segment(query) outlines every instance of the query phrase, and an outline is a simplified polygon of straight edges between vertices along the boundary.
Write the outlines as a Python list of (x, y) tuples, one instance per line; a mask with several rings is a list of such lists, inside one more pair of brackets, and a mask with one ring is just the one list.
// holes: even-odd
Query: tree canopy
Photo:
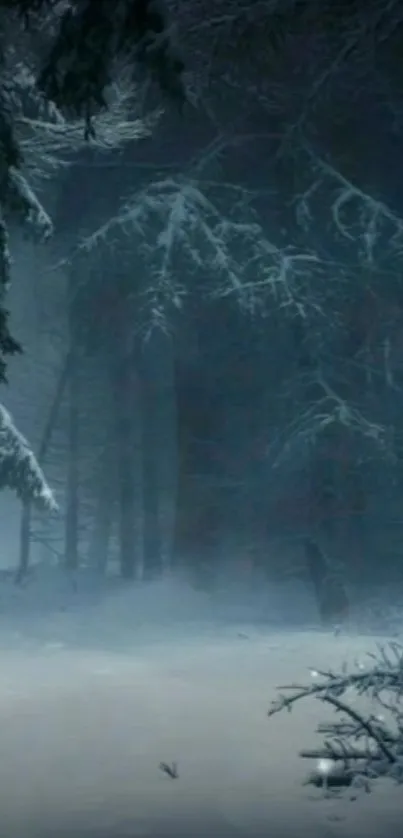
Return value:
[[(401, 11), (399, 3), (335, 3), (310, 0), (247, 2), (232, 0), (167, 3), (167, 10), (151, 0), (74, 0), (70, 2), (9, 0), (1, 6), (1, 133), (2, 181), (1, 274), (4, 289), (0, 336), (4, 376), (7, 356), (20, 349), (9, 329), (5, 294), (9, 278), (9, 234), (15, 221), (42, 239), (52, 234), (52, 223), (39, 198), (41, 182), (89, 142), (104, 150), (121, 147), (152, 132), (161, 119), (158, 107), (144, 113), (144, 89), (154, 82), (163, 94), (162, 105), (190, 103), (194, 115), (202, 113), (214, 133), (213, 140), (170, 169), (140, 183), (115, 216), (108, 218), (73, 249), (66, 262), (99, 249), (95, 262), (119, 241), (121, 263), (136, 259), (138, 283), (130, 291), (143, 334), (153, 327), (166, 328), (194, 294), (239, 305), (248, 317), (282, 318), (290, 342), (305, 359), (303, 372), (294, 370), (292, 385), (287, 380), (281, 397), (289, 406), (299, 393), (304, 406), (284, 430), (273, 433), (270, 454), (276, 464), (286, 455), (295, 463), (295, 452), (336, 427), (349, 427), (366, 444), (382, 447), (396, 419), (388, 399), (398, 371), (397, 334), (401, 308), (400, 274), (402, 223), (398, 200), (394, 202), (383, 147), (393, 150), (401, 134), (400, 84)], [(369, 359), (382, 359), (382, 375), (372, 376)], [(174, 27), (179, 26), (186, 60), (179, 55)], [(386, 387), (383, 413), (373, 406)], [(257, 148), (257, 169), (245, 162)], [(371, 327), (375, 301), (378, 328)], [(371, 155), (382, 163), (370, 170)], [(377, 62), (373, 61), (372, 45), (376, 44)]]

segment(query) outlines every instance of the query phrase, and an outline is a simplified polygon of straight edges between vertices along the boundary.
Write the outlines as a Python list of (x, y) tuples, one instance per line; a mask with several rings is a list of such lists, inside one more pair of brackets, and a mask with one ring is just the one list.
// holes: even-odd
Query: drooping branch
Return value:
[(13, 167), (9, 168), (6, 186), (6, 205), (9, 214), (13, 215), (29, 228), (35, 237), (41, 241), (45, 240), (51, 236), (53, 232), (53, 226), (51, 220), (21, 171)]
[(303, 381), (300, 376), (299, 384), (304, 383), (305, 389), (315, 389), (318, 396), (304, 407), (299, 409), (298, 414), (287, 424), (279, 429), (278, 433), (273, 433), (271, 441), (266, 453), (271, 468), (277, 468), (286, 461), (291, 463), (297, 452), (303, 449), (309, 450), (322, 434), (332, 427), (340, 427), (345, 429), (378, 448), (380, 452), (384, 452), (386, 448), (385, 440), (387, 428), (367, 418), (357, 406), (348, 401), (339, 394), (334, 386), (329, 385), (321, 371), (317, 370), (313, 375), (307, 376)]
[[(277, 306), (305, 318), (309, 310), (320, 312), (320, 304), (310, 291), (312, 280), (322, 268), (314, 253), (298, 251), (290, 247), (281, 247), (269, 238), (253, 205), (253, 194), (234, 184), (215, 185), (184, 174), (152, 182), (145, 188), (134, 194), (118, 214), (80, 242), (77, 249), (66, 261), (92, 251), (98, 247), (121, 248), (134, 237), (147, 267), (148, 285), (141, 288), (141, 305), (158, 319), (166, 305), (180, 309), (187, 294), (198, 292), (203, 296), (217, 299), (234, 296), (243, 310), (252, 312), (264, 307), (270, 299)], [(190, 279), (187, 286), (177, 278), (184, 275)]]
[(41, 508), (50, 511), (56, 510), (57, 506), (53, 494), (46, 481), (43, 473), (27, 441), (15, 426), (9, 413), (0, 404), (0, 489), (7, 488), (15, 492), (23, 500), (29, 500)]

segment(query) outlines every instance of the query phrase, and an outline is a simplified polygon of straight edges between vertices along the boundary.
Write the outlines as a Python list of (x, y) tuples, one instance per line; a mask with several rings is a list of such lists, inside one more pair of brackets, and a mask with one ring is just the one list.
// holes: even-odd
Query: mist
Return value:
[[(267, 719), (267, 708), (278, 684), (313, 678), (303, 662), (313, 660), (317, 667), (340, 666), (347, 657), (364, 661), (376, 642), (362, 637), (329, 637), (317, 630), (262, 629), (252, 625), (189, 622), (142, 625), (121, 648), (106, 644), (101, 648), (80, 647), (54, 619), (52, 633), (18, 646), (16, 639), (1, 650), (2, 676), (0, 706), (3, 723), (1, 776), (2, 796), (1, 827), (10, 836), (90, 835), (113, 836), (234, 835), (265, 836), (268, 826), (276, 836), (293, 836), (297, 830), (315, 836), (378, 836), (383, 828), (398, 833), (401, 812), (399, 790), (396, 786), (382, 785), (373, 794), (349, 795), (345, 799), (306, 787), (307, 768), (295, 752), (312, 744), (312, 729), (327, 719), (314, 700), (277, 719)], [(160, 768), (161, 763), (174, 767), (178, 775), (174, 780)], [(90, 622), (72, 614), (71, 619), (83, 631)]]
[[(384, 828), (397, 835), (401, 816), (400, 789), (390, 781), (378, 781), (371, 795), (359, 790), (338, 794), (307, 786), (311, 766), (297, 754), (319, 742), (315, 729), (333, 715), (313, 697), (288, 713), (268, 719), (267, 711), (284, 683), (314, 684), (319, 670), (341, 671), (346, 661), (367, 668), (371, 655), (400, 634), (402, 617), (398, 594), (388, 591), (365, 613), (358, 600), (349, 625), (336, 634), (320, 625), (314, 594), (305, 583), (292, 580), (263, 585), (259, 579), (232, 578), (232, 585), (217, 582), (213, 592), (196, 590), (182, 574), (147, 583), (99, 580), (82, 571), (77, 582), (59, 571), (41, 568), (25, 587), (16, 587), (13, 577), (2, 583), (0, 627), (2, 749), (1, 774), (2, 804), (0, 820), (3, 833), (9, 836), (130, 836), (257, 836), (271, 833), (286, 838), (305, 831), (312, 836), (377, 837)], [(367, 713), (378, 712), (375, 698), (363, 700)], [(174, 768), (175, 778), (160, 767)]]
[(0, 202), (0, 624), (1, 834), (4, 838), (271, 837), (368, 838), (401, 832), (403, 569), (402, 559), (403, 445), (402, 291), (403, 209), (400, 179), (402, 133), (402, 23), (398, 4), (320, 3), (167, 2), (167, 7), (121, 0), (113, 17), (105, 4), (72, 1), (74, 14), (66, 18), (64, 5), (17, 0), (1, 9), (0, 153), (2, 170)]

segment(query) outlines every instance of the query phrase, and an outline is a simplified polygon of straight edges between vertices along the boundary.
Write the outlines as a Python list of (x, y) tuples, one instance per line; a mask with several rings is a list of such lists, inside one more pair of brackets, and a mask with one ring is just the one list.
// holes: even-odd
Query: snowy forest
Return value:
[[(171, 4), (166, 22), (153, 4), (132, 27), (151, 26), (151, 37), (134, 33), (131, 52), (117, 30), (112, 44), (107, 12), (91, 20), (91, 2), (68, 18), (64, 3), (19, 3), (2, 4), (3, 286), (4, 306), (2, 348), (8, 383), (2, 397), (37, 458), (22, 448), (23, 468), (10, 466), (10, 443), (3, 445), (3, 484), (17, 489), (23, 500), (20, 543), (8, 560), (24, 578), (31, 560), (118, 570), (124, 578), (152, 578), (171, 567), (192, 562), (209, 575), (222, 554), (275, 573), (272, 545), (281, 545), (283, 564), (290, 547), (306, 536), (318, 538), (350, 578), (378, 582), (384, 573), (401, 578), (402, 441), (401, 437), (402, 217), (398, 168), (401, 142), (400, 72), (401, 14), (399, 4), (347, 4), (294, 3), (200, 2)], [(69, 27), (94, 29), (92, 47), (83, 34), (69, 57)], [(115, 26), (127, 27), (124, 15), (137, 5), (123, 2)], [(113, 54), (108, 67), (95, 60), (100, 48)], [(58, 508), (44, 514), (36, 501)]]
[[(149, 589), (172, 578), (206, 594), (234, 580), (241, 589), (279, 590), (294, 580), (313, 595), (322, 659), (329, 662), (339, 638), (368, 607), (375, 622), (377, 596), (390, 589), (400, 604), (403, 591), (403, 196), (401, 184), (403, 8), (397, 0), (165, 0), (2, 0), (0, 7), (0, 473), (3, 543), (0, 571), (0, 620), (9, 599), (23, 614), (26, 593), (42, 572), (67, 581), (75, 595), (81, 584), (102, 585), (102, 591), (136, 591), (149, 616), (157, 610)], [(396, 643), (351, 670), (332, 663), (310, 673), (314, 680), (272, 700), (269, 717), (308, 697), (336, 713), (336, 721), (318, 724), (322, 744), (299, 755), (320, 761), (312, 785), (347, 787), (387, 775), (402, 782), (402, 650)], [(297, 625), (293, 596), (271, 594), (285, 624)], [(354, 710), (344, 695), (352, 690), (372, 706)], [(165, 779), (180, 779), (175, 763), (160, 763)], [(237, 652), (252, 669), (252, 652)], [(301, 657), (313, 648), (310, 634)]]

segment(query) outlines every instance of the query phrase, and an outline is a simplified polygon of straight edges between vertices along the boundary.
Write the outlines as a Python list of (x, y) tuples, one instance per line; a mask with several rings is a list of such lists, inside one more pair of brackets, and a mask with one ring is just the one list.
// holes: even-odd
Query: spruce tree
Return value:
[[(10, 282), (11, 260), (9, 242), (10, 224), (22, 225), (41, 241), (53, 233), (51, 221), (27, 178), (24, 155), (16, 128), (16, 114), (21, 114), (27, 96), (33, 98), (41, 110), (57, 110), (69, 125), (69, 120), (82, 120), (86, 140), (94, 136), (94, 118), (108, 106), (106, 92), (120, 63), (135, 79), (142, 71), (159, 86), (163, 93), (180, 105), (184, 103), (183, 62), (174, 49), (163, 9), (153, 0), (75, 0), (67, 4), (60, 0), (2, 0), (0, 7), (0, 383), (6, 383), (7, 358), (22, 351), (22, 347), (10, 332), (7, 293)], [(26, 441), (15, 427), (9, 415), (0, 404), (0, 487), (13, 488), (24, 501), (33, 501), (52, 508), (54, 501), (40, 467)], [(36, 77), (28, 84), (19, 82), (15, 70), (21, 43), (32, 50)]]

